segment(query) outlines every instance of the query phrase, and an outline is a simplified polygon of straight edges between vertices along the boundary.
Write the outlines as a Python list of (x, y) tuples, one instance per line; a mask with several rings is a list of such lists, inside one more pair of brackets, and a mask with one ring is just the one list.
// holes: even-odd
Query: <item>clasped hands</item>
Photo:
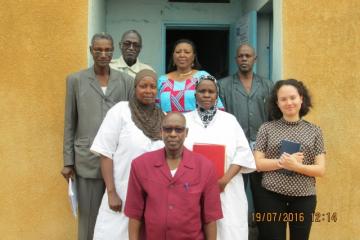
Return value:
[(283, 153), (280, 157), (278, 163), (278, 167), (281, 168), (297, 172), (297, 171), (303, 164), (304, 156), (302, 152), (298, 152), (293, 154)]

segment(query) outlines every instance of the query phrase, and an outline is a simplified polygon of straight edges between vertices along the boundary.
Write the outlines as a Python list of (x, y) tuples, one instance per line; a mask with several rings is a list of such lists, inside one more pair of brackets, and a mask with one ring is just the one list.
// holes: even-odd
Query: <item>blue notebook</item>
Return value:
[[(281, 141), (280, 154), (283, 154), (285, 151), (285, 153), (292, 154), (300, 151), (301, 144), (299, 143), (287, 140), (283, 140)], [(287, 175), (289, 175), (291, 176), (295, 174), (295, 172), (285, 169), (279, 169), (279, 172), (281, 172)]]
[(287, 140), (283, 140), (281, 141), (281, 145), (280, 152), (281, 154), (285, 152), (285, 153), (292, 154), (300, 151), (300, 149), (301, 145), (302, 144)]

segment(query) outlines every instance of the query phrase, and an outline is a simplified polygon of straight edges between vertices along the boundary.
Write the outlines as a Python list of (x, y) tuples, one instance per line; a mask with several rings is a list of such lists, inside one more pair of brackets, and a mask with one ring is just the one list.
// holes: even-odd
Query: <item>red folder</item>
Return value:
[(217, 176), (219, 180), (224, 174), (225, 156), (225, 147), (224, 145), (212, 144), (201, 144), (198, 143), (193, 145), (193, 152), (195, 152), (201, 154), (213, 163), (216, 169)]

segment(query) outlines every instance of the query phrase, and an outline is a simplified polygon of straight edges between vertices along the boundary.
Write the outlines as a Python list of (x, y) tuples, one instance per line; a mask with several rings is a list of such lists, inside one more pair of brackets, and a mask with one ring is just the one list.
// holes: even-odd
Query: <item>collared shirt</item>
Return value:
[(269, 120), (267, 106), (268, 97), (270, 96), (273, 85), (272, 81), (262, 78), (254, 73), (253, 80), (250, 93), (248, 93), (239, 79), (237, 72), (231, 76), (224, 78), (219, 81), (219, 94), (226, 111), (233, 114), (237, 119), (244, 131), (248, 141), (255, 141), (257, 132), (261, 124)]
[(114, 69), (125, 73), (129, 75), (134, 78), (135, 78), (136, 73), (137, 73), (141, 70), (145, 69), (149, 69), (154, 71), (154, 69), (150, 66), (146, 64), (140, 62), (140, 61), (138, 58), (135, 64), (131, 66), (128, 66), (123, 58), (123, 56), (120, 56), (120, 58), (112, 60), (110, 64), (110, 67)]
[(215, 173), (215, 169), (211, 162), (199, 154), (194, 153), (184, 148), (183, 157), (178, 167), (174, 177), (172, 177), (165, 158), (165, 148), (155, 151), (146, 153), (136, 159), (132, 163), (125, 207), (125, 214), (130, 218), (144, 220), (147, 240), (184, 239), (200, 240), (205, 239), (202, 225), (222, 218), (219, 189), (217, 183), (217, 178)]

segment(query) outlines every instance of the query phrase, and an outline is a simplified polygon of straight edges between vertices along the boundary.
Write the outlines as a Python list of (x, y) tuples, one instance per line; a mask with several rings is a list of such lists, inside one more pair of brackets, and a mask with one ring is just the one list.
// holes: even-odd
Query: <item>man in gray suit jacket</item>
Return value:
[(105, 188), (101, 173), (99, 157), (91, 153), (89, 149), (98, 130), (108, 110), (119, 101), (127, 101), (133, 95), (133, 79), (128, 75), (115, 70), (110, 69), (109, 64), (112, 58), (114, 47), (112, 38), (109, 34), (103, 33), (94, 35), (91, 42), (90, 51), (93, 57), (94, 65), (88, 69), (72, 74), (67, 77), (66, 101), (65, 106), (64, 139), (64, 166), (61, 172), (66, 179), (76, 177), (78, 196), (79, 223), (78, 240), (92, 240), (94, 228), (98, 211)]

